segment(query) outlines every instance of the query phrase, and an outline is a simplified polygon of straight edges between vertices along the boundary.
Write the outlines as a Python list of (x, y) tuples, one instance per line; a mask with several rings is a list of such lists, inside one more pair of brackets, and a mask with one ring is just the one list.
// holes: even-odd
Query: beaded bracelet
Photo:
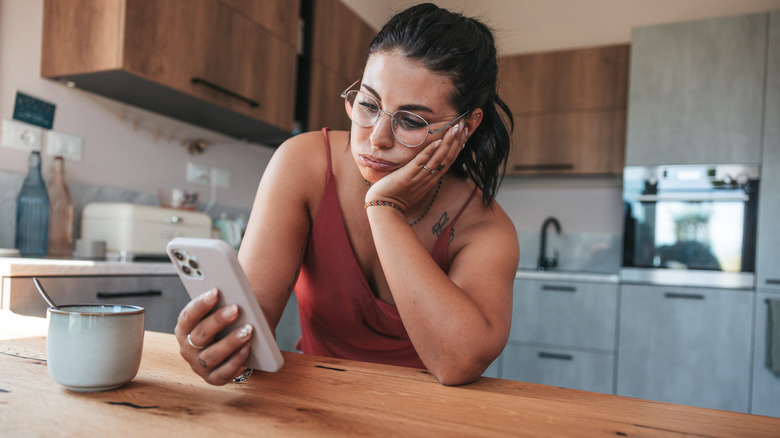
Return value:
[(405, 213), (404, 209), (403, 209), (397, 204), (392, 202), (384, 201), (378, 200), (380, 201), (372, 201), (366, 202), (365, 207), (366, 208), (367, 208), (371, 206), (387, 206), (392, 207), (402, 213)]

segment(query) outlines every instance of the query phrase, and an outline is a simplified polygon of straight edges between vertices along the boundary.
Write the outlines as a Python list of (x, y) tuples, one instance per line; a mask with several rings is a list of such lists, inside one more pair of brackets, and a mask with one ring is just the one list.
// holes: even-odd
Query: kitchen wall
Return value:
[[(12, 119), (15, 95), (18, 90), (57, 105), (53, 130), (80, 136), (84, 139), (82, 161), (65, 161), (66, 178), (77, 208), (90, 201), (125, 201), (156, 204), (156, 190), (160, 187), (177, 187), (199, 191), (204, 205), (210, 199), (209, 186), (185, 183), (186, 162), (190, 161), (231, 171), (231, 188), (217, 190), (217, 207), (211, 211), (216, 217), (222, 210), (233, 216), (248, 214), (261, 176), (274, 150), (265, 146), (240, 142), (222, 135), (122, 104), (76, 89), (69, 89), (60, 84), (40, 77), (43, 0), (0, 0), (0, 119)], [(28, 152), (0, 146), (0, 248), (13, 247), (14, 207), (15, 198), (27, 169)], [(202, 155), (190, 155), (181, 144), (181, 139), (206, 139), (211, 145)], [(48, 180), (52, 158), (47, 155), (45, 140), (42, 153), (44, 178)]]

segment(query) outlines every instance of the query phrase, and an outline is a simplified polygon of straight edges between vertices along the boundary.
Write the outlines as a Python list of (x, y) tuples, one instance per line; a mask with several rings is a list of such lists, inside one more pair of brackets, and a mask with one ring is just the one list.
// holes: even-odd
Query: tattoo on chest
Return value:
[(441, 235), (442, 232), (446, 226), (449, 221), (449, 217), (446, 211), (440, 216), (440, 217), (436, 224), (433, 225), (432, 230), (433, 234), (437, 236), (437, 237)]

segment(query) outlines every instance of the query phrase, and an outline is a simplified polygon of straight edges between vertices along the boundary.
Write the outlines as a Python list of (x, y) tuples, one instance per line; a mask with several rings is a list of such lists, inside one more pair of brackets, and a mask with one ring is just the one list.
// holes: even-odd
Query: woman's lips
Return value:
[(364, 155), (360, 154), (359, 157), (361, 162), (364, 166), (374, 170), (384, 171), (393, 170), (397, 168), (402, 167), (399, 164), (392, 162), (368, 155)]

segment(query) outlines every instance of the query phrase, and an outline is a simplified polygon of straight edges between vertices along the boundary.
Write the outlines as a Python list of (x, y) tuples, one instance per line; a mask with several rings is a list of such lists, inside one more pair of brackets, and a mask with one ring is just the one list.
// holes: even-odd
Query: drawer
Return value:
[(519, 342), (549, 344), (565, 347), (586, 348), (611, 352), (615, 350), (616, 338), (618, 285), (610, 283), (575, 282), (519, 279), (514, 282), (513, 309), (513, 316), (510, 340)]
[[(173, 333), (179, 312), (191, 300), (177, 275), (160, 275), (158, 276), (56, 276), (39, 278), (47, 292), (57, 304), (128, 304), (145, 308), (145, 330)], [(47, 305), (36, 289), (31, 277), (5, 277), (3, 281), (3, 295), (2, 308), (23, 315), (45, 317)]]
[(509, 342), (501, 356), (500, 367), (500, 378), (603, 393), (613, 393), (614, 371), (614, 353), (603, 353), (520, 344)]

